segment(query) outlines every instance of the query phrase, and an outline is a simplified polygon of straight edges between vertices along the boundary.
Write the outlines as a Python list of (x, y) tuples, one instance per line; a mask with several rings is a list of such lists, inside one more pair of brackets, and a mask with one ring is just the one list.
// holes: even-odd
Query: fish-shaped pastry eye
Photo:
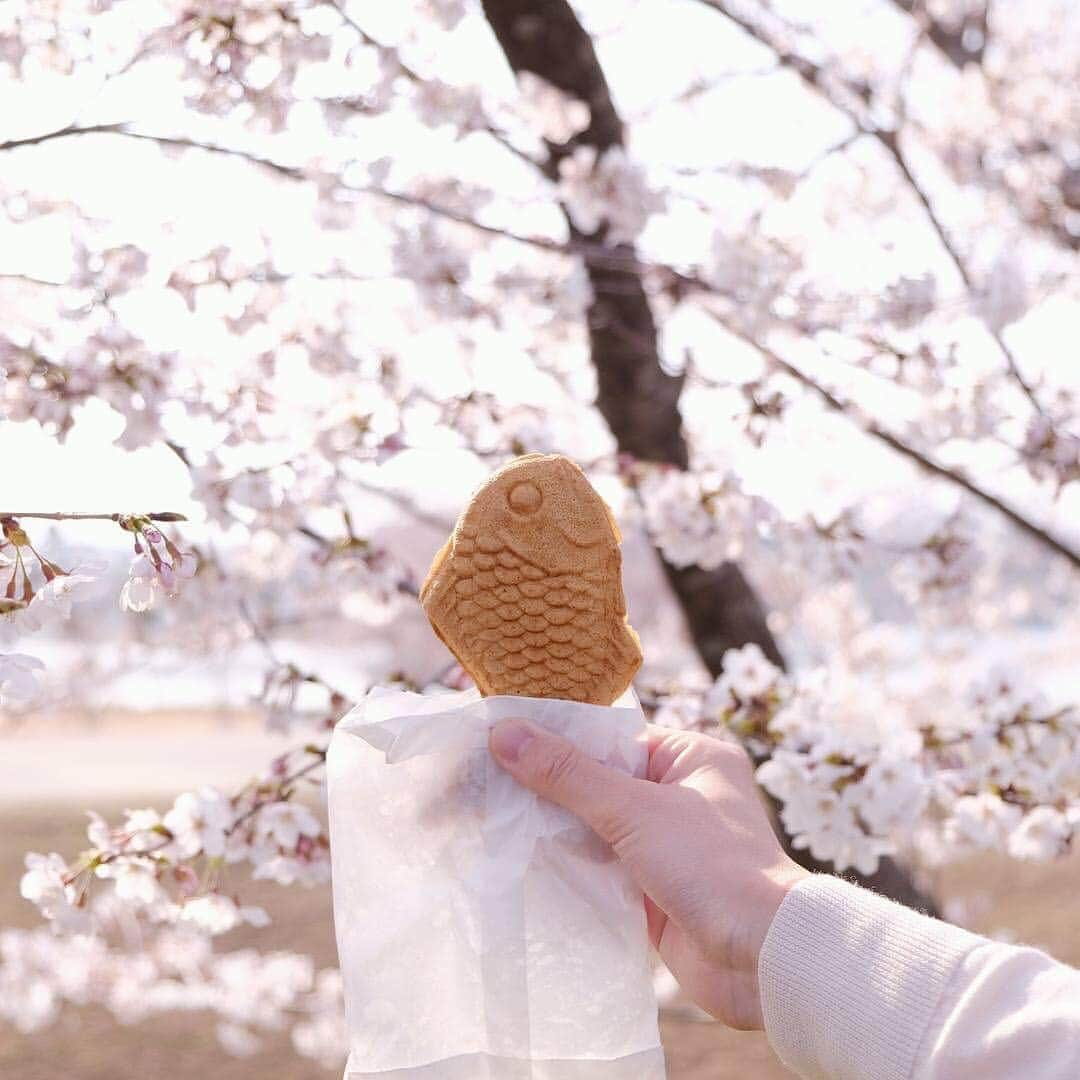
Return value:
[(512, 486), (507, 494), (507, 502), (511, 510), (519, 514), (526, 515), (532, 514), (539, 510), (543, 502), (543, 494), (537, 485), (528, 481), (523, 481)]

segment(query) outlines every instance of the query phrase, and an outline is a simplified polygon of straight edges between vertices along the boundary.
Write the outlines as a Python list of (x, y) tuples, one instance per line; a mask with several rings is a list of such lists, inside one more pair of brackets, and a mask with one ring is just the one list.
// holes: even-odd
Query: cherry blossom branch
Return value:
[(325, 765), (329, 747), (309, 743), (302, 747), (303, 753), (310, 756), (312, 760), (283, 777), (278, 781), (276, 789), (269, 797), (254, 802), (252, 806), (239, 815), (225, 831), (225, 836), (231, 836), (237, 829), (259, 813), (266, 806), (276, 802), (285, 801), (292, 792), (288, 790), (290, 785), (303, 778)]
[[(922, 207), (927, 219), (943, 248), (956, 269), (968, 294), (974, 292), (974, 282), (969, 269), (925, 190), (917, 179), (900, 144), (899, 130), (882, 128), (866, 122), (856, 109), (841, 99), (829, 85), (827, 74), (822, 66), (787, 49), (756, 23), (732, 11), (727, 0), (697, 0), (702, 4), (722, 14), (758, 43), (772, 51), (780, 64), (796, 73), (804, 85), (847, 118), (860, 133), (873, 139), (883, 148)], [(1003, 356), (1011, 375), (1040, 416), (1045, 413), (1032, 388), (1020, 370), (1014, 354), (1004, 341), (999, 331), (988, 326), (987, 329)]]
[[(0, 519), (9, 518), (26, 518), (58, 521), (71, 520), (106, 520), (118, 522), (123, 518), (128, 518), (134, 515), (127, 513), (93, 513), (71, 512), (12, 512), (0, 511)], [(175, 512), (158, 512), (154, 513), (142, 513), (135, 516), (163, 523), (184, 522), (188, 520), (185, 515)]]
[(863, 431), (913, 462), (921, 469), (960, 487), (985, 504), (992, 507), (1024, 532), (1066, 559), (1075, 567), (1080, 568), (1080, 554), (1044, 528), (1033, 522), (995, 495), (977, 484), (961, 472), (946, 466), (909, 444), (871, 418), (862, 416), (856, 406), (844, 400), (804, 371), (785, 360), (766, 346), (744, 336), (728, 325), (728, 330), (759, 351), (772, 366), (781, 370), (818, 395), (830, 409), (852, 421)]
[(283, 660), (278, 654), (263, 627), (258, 623), (246, 601), (242, 598), (237, 601), (240, 613), (255, 639), (271, 662), (279, 668), (287, 670), (294, 680), (320, 686), (328, 693), (332, 706), (336, 709), (343, 709), (351, 703), (351, 697), (329, 683), (321, 676), (313, 672), (302, 670), (290, 661)]
[[(932, 228), (970, 295), (974, 285), (971, 273), (924, 188), (920, 185), (900, 144), (898, 132), (868, 124), (851, 104), (842, 100), (830, 86), (823, 66), (787, 50), (759, 25), (731, 10), (726, 0), (698, 0), (730, 20), (775, 55), (779, 64), (795, 72), (805, 85), (844, 115), (859, 134), (873, 138), (886, 152), (923, 209)], [(394, 192), (372, 185), (360, 185), (351, 189), (415, 207), (469, 228), (516, 241), (552, 253), (592, 257), (614, 268), (635, 272), (659, 271), (670, 276), (674, 283), (715, 293), (715, 287), (692, 274), (640, 261), (634, 253), (576, 237), (567, 242), (523, 234), (483, 223), (418, 196)], [(70, 125), (37, 135), (0, 143), (0, 150), (39, 144), (55, 138), (102, 133), (152, 141), (162, 145), (196, 149), (241, 158), (289, 179), (310, 180), (314, 178), (299, 167), (285, 164), (247, 150), (203, 142), (183, 136), (167, 136), (132, 130), (125, 122), (93, 125)], [(1024, 376), (1013, 353), (997, 330), (987, 327), (1013, 378), (1038, 414), (1046, 415), (1031, 385)], [(383, 47), (345, 14), (342, 3), (334, 3), (336, 9), (367, 43)], [(415, 80), (421, 77), (396, 59), (404, 74)], [(525, 155), (532, 165), (539, 164)]]
[[(382, 55), (390, 58), (404, 76), (415, 85), (421, 85), (429, 81), (416, 70), (402, 60), (399, 50), (380, 41), (369, 33), (346, 12), (344, 0), (330, 0), (330, 4), (339, 14), (344, 22), (356, 32), (364, 43), (375, 49)], [(486, 122), (478, 128), (520, 160), (537, 169), (542, 168), (541, 163), (512, 143), (507, 135), (490, 122)]]
[[(602, 243), (575, 238), (567, 242), (546, 237), (519, 233), (509, 229), (482, 222), (418, 195), (388, 190), (374, 185), (349, 185), (348, 190), (420, 209), (448, 221), (487, 235), (510, 240), (552, 254), (574, 257), (587, 256), (612, 268), (644, 273), (657, 272), (682, 285), (696, 287), (715, 293), (716, 289), (702, 279), (669, 266), (642, 261), (632, 254)], [(122, 123), (81, 127), (72, 125), (30, 138), (0, 144), (0, 150), (25, 145), (36, 145), (52, 139), (103, 133), (152, 142), (165, 146), (192, 149), (242, 159), (288, 179), (313, 182), (318, 177), (297, 166), (289, 165), (244, 149), (178, 136), (172, 136), (136, 131)]]
[[(974, 283), (969, 269), (925, 191), (916, 178), (900, 145), (898, 132), (877, 130), (872, 133), (879, 143), (886, 148), (905, 181), (920, 202), (942, 246), (958, 271), (966, 290), (970, 295), (974, 290)], [(1041, 415), (1045, 415), (1043, 408), (1030, 384), (1023, 375), (1013, 352), (1005, 342), (999, 331), (987, 325), (987, 330), (1005, 359), (1011, 375), (1028, 399), (1033, 408)]]
[[(643, 262), (631, 251), (575, 237), (568, 242), (521, 234), (484, 223), (418, 196), (388, 191), (371, 185), (353, 189), (424, 210), (459, 225), (527, 245), (554, 254), (581, 256), (616, 269), (641, 273), (654, 272), (668, 277), (673, 284), (715, 295), (724, 295), (707, 281), (669, 266)], [(924, 468), (958, 484), (1079, 567), (1080, 555), (962, 475), (938, 464), (872, 422), (867, 431)], [(243, 150), (190, 139), (135, 132), (120, 125), (100, 125), (87, 128), (70, 127), (21, 141), (20, 145), (40, 143), (50, 138), (105, 131), (130, 137), (243, 158), (291, 179), (313, 179), (301, 169)], [(880, 141), (891, 153), (921, 201), (966, 284), (971, 279), (926, 196), (917, 183), (899, 149), (894, 133), (868, 128), (850, 107), (825, 96), (856, 125), (859, 131)], [(783, 51), (751, 22), (731, 14), (729, 18), (776, 53), (781, 63), (794, 69), (809, 86), (822, 94), (823, 68)], [(327, 547), (335, 543), (311, 530), (300, 528), (310, 538)], [(792, 368), (795, 377), (818, 391), (825, 391), (808, 376)], [(721, 0), (698, 0), (724, 14), (729, 14)], [(851, 410), (837, 399), (830, 406), (849, 416)], [(995, 338), (1009, 359), (1011, 355), (997, 334)], [(1037, 405), (1030, 387), (1026, 387), (1033, 404)]]

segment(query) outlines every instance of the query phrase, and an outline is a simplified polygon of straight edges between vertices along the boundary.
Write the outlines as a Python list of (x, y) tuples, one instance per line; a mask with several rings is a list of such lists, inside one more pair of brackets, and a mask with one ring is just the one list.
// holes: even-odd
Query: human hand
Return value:
[(757, 972), (758, 956), (774, 914), (788, 891), (808, 874), (782, 851), (757, 792), (748, 755), (740, 747), (705, 735), (650, 726), (648, 780), (637, 779), (588, 758), (570, 742), (523, 720), (509, 719), (494, 725), (489, 743), (494, 759), (525, 787), (579, 815), (614, 851), (644, 893), (650, 940), (685, 991), (699, 1006), (732, 1028), (761, 1029), (762, 1019)]

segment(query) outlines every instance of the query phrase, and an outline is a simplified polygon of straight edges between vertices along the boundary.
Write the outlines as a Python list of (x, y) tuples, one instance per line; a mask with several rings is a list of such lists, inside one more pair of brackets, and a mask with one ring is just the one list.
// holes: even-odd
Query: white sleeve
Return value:
[(1001, 1080), (1076, 1080), (1080, 1075), (1080, 972), (1035, 949), (986, 942), (966, 955), (940, 1002), (912, 1080), (951, 1080), (962, 1077), (983, 1076)]
[[(783, 1063), (807, 1080), (947, 1080), (975, 1075), (999, 1078), (1009, 1075), (976, 1059), (1023, 1000), (1023, 992), (997, 1001), (1002, 975), (991, 989), (980, 989), (985, 970), (978, 956), (998, 951), (1031, 952), (994, 945), (971, 933), (912, 911), (835, 877), (815, 874), (791, 890), (775, 916), (759, 957), (759, 979), (765, 1030), (774, 1051)], [(1027, 1068), (1025, 1080), (1041, 1080), (1043, 1074)], [(1064, 1073), (1048, 1072), (1055, 1080)]]

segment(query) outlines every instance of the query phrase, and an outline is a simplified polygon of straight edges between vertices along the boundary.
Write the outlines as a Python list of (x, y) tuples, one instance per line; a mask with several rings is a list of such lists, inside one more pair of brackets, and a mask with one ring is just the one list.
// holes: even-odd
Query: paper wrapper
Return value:
[(644, 718), (632, 690), (611, 708), (558, 700), (495, 696), (482, 699), (476, 691), (433, 696), (377, 690), (336, 725), (327, 759), (335, 921), (350, 1041), (345, 1080), (663, 1080), (666, 1074), (659, 1040), (642, 896), (606, 845), (572, 814), (528, 792), (495, 763), (487, 748), (488, 730), (499, 719), (517, 715), (569, 738), (591, 757), (630, 774), (645, 775)]

